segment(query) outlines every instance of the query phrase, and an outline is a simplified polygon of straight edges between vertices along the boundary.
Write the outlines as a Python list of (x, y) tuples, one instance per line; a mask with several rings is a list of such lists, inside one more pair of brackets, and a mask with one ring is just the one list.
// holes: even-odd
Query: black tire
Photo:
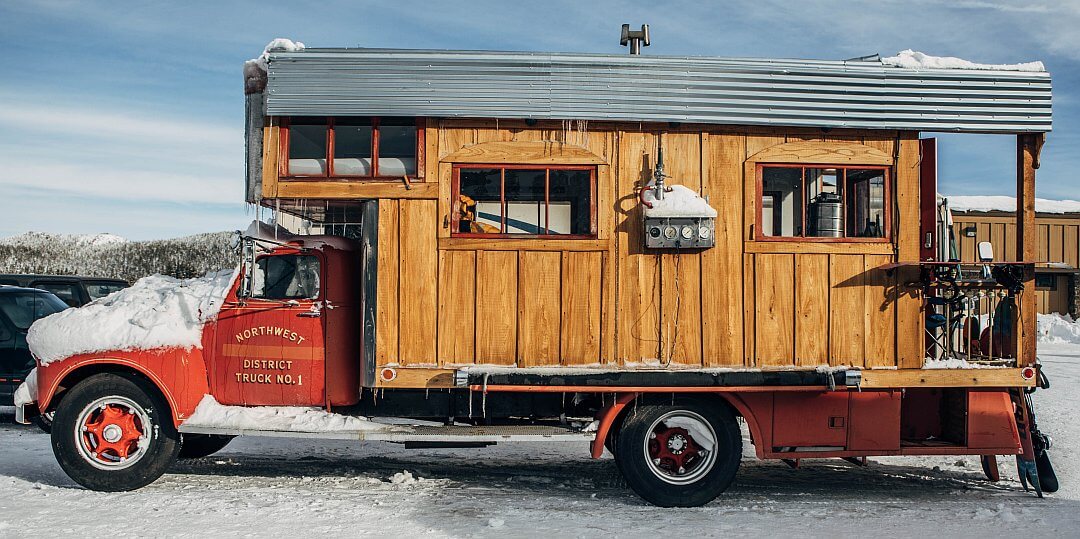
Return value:
[(36, 416), (33, 420), (34, 424), (38, 426), (44, 433), (51, 433), (54, 413), (48, 412)]
[[(729, 408), (721, 404), (700, 400), (685, 399), (671, 404), (639, 404), (630, 410), (623, 422), (616, 441), (616, 462), (627, 484), (641, 497), (651, 504), (663, 507), (697, 507), (710, 502), (730, 486), (741, 463), (742, 439), (736, 418)], [(662, 437), (674, 433), (686, 443), (685, 436), (691, 441), (679, 450), (686, 453), (688, 448), (694, 448), (697, 460), (687, 462), (686, 474), (682, 469), (663, 471), (664, 462), (654, 465), (653, 451), (657, 449), (656, 439), (649, 435), (662, 430)], [(697, 452), (703, 447), (687, 429), (673, 428), (660, 421), (672, 414), (698, 418), (707, 422), (715, 441), (711, 457)], [(666, 445), (670, 453), (674, 437), (668, 437)]]
[(193, 459), (207, 457), (219, 451), (231, 442), (235, 436), (195, 434), (181, 434), (181, 445), (178, 457), (180, 459)]
[[(169, 407), (157, 388), (139, 377), (105, 373), (92, 376), (77, 384), (66, 393), (56, 409), (51, 435), (54, 454), (62, 469), (77, 483), (91, 490), (114, 492), (138, 489), (155, 481), (175, 462), (180, 448), (179, 435), (174, 427)], [(126, 449), (133, 449), (134, 454), (123, 458), (105, 446), (110, 436), (118, 436), (121, 443), (127, 443)], [(99, 439), (82, 428), (92, 423), (96, 429), (103, 429)], [(120, 419), (102, 419), (107, 407), (111, 413), (126, 414)], [(119, 435), (113, 430), (111, 435), (108, 429), (115, 424), (131, 425), (120, 429)]]

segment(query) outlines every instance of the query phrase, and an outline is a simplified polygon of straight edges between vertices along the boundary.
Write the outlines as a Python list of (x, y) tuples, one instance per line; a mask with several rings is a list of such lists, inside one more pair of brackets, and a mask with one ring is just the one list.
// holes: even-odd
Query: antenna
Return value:
[(647, 24), (643, 24), (640, 30), (630, 31), (630, 24), (623, 24), (621, 30), (620, 45), (625, 46), (629, 45), (629, 51), (630, 55), (640, 55), (640, 49), (642, 45), (646, 46), (650, 46), (649, 28)]

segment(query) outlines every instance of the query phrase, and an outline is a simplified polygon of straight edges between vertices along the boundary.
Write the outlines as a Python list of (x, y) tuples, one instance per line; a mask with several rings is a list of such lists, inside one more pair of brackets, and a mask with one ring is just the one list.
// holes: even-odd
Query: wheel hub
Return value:
[(680, 434), (676, 433), (668, 439), (668, 448), (670, 452), (677, 455), (682, 453), (688, 447), (688, 441)]
[(113, 468), (122, 467), (142, 455), (145, 448), (146, 432), (145, 428), (148, 424), (147, 414), (135, 405), (121, 398), (108, 398), (100, 401), (96, 404), (87, 408), (81, 415), (78, 431), (78, 442), (82, 454), (96, 466), (104, 468)]
[(700, 480), (711, 472), (717, 460), (717, 449), (718, 438), (715, 430), (707, 419), (693, 410), (674, 410), (655, 419), (649, 428), (644, 444), (645, 455), (649, 469), (660, 479), (667, 483), (679, 485), (691, 484)]
[(102, 437), (106, 442), (113, 443), (117, 442), (123, 435), (123, 431), (121, 427), (115, 424), (110, 424), (105, 426), (102, 432)]

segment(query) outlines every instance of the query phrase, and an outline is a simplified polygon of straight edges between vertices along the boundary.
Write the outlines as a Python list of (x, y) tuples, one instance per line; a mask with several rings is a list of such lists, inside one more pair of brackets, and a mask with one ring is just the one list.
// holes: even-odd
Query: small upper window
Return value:
[(310, 255), (278, 255), (276, 256), (266, 256), (258, 259), (254, 267), (251, 297), (262, 299), (318, 299), (320, 288), (320, 269), (318, 257)]
[(1054, 274), (1040, 273), (1035, 274), (1035, 284), (1037, 289), (1048, 290), (1056, 290), (1056, 279)]
[(285, 176), (316, 177), (396, 178), (422, 175), (422, 123), (414, 118), (358, 118), (354, 117), (320, 118), (294, 117), (284, 122), (282, 144), (286, 154), (282, 172)]
[(518, 235), (559, 235), (581, 237), (595, 237), (595, 167), (472, 166), (456, 168), (455, 197), (458, 207), (454, 230), (456, 234)]
[(779, 238), (856, 238), (875, 239), (886, 238), (888, 234), (887, 185), (888, 170), (884, 167), (867, 167), (763, 165), (760, 172), (758, 239)]

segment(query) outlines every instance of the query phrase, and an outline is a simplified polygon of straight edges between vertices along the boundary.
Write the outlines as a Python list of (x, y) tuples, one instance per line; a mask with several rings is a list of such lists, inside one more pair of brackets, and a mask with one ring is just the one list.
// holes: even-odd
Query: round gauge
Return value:
[(690, 226), (684, 226), (681, 230), (681, 235), (683, 239), (688, 240), (692, 239), (694, 235), (694, 229)]
[(701, 226), (698, 230), (698, 234), (700, 238), (704, 239), (708, 239), (710, 237), (711, 233), (710, 229), (705, 226)]
[(661, 228), (658, 226), (652, 226), (649, 230), (649, 235), (653, 238), (659, 238), (661, 235)]
[(678, 231), (676, 227), (672, 226), (667, 226), (664, 231), (664, 237), (670, 240), (676, 239), (678, 235)]

